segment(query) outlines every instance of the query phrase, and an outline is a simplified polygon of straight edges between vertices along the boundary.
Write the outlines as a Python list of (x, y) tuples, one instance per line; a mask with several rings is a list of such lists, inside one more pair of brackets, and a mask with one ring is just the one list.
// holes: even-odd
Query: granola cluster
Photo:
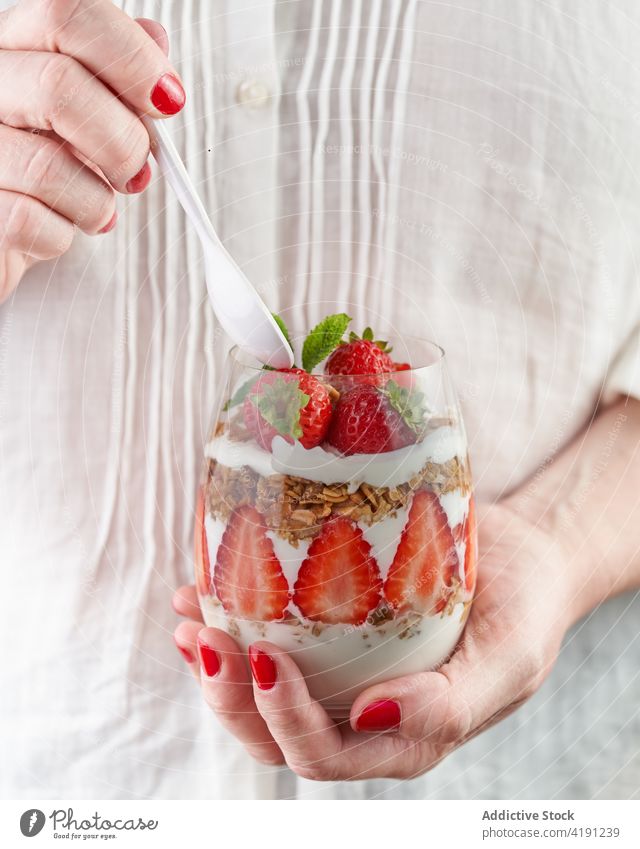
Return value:
[(425, 486), (440, 494), (459, 489), (466, 493), (472, 488), (468, 459), (455, 457), (444, 463), (427, 462), (421, 471), (406, 482), (394, 487), (376, 487), (363, 482), (355, 489), (347, 483), (329, 485), (290, 475), (278, 474), (262, 477), (249, 466), (233, 469), (210, 459), (208, 466), (206, 487), (206, 507), (212, 515), (226, 521), (234, 509), (249, 503), (264, 515), (267, 526), (295, 547), (300, 540), (314, 537), (325, 520), (335, 516), (346, 516), (355, 521), (370, 525), (392, 515), (407, 504), (412, 492)]

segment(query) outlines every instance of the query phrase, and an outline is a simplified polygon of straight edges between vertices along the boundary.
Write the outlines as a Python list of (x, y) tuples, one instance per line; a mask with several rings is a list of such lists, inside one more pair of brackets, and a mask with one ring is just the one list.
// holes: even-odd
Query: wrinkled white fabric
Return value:
[[(374, 0), (240, 3), (229, 0), (126, 0), (127, 13), (159, 18), (170, 33), (173, 56), (186, 84), (189, 105), (170, 127), (228, 247), (269, 303), (302, 328), (337, 305), (363, 321), (436, 340), (443, 346), (464, 408), (478, 493), (492, 500), (517, 487), (588, 421), (603, 394), (640, 394), (640, 294), (638, 284), (640, 213), (640, 72), (637, 55), (640, 9), (633, 0), (530, 2), (526, 0)], [(0, 603), (2, 769), (0, 795), (7, 797), (545, 798), (638, 797), (640, 790), (638, 636), (640, 601), (629, 595), (609, 601), (574, 629), (549, 680), (529, 704), (419, 779), (316, 785), (254, 764), (211, 717), (172, 642), (171, 591), (191, 577), (191, 534), (195, 488), (226, 341), (216, 330), (206, 299), (197, 240), (168, 190), (157, 179), (143, 197), (120, 197), (118, 227), (106, 237), (78, 237), (66, 257), (34, 268), (0, 310), (0, 528), (2, 575)], [(248, 106), (237, 89), (256, 82), (259, 99)]]

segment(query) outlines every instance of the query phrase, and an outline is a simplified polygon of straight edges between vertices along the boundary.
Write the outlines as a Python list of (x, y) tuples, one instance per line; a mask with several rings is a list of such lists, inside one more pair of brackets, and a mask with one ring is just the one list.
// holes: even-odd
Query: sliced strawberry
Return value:
[(477, 556), (477, 525), (475, 509), (475, 501), (472, 495), (469, 504), (469, 509), (467, 518), (465, 524), (465, 562), (464, 566), (465, 576), (465, 588), (469, 593), (474, 591), (476, 580)]
[(204, 519), (205, 510), (204, 487), (199, 487), (197, 496), (195, 524), (194, 531), (194, 544), (195, 566), (196, 585), (198, 590), (201, 595), (206, 595), (210, 593), (211, 589), (211, 573), (207, 540)]
[(216, 594), (226, 611), (241, 618), (263, 621), (279, 620), (284, 617), (290, 594), (288, 584), (274, 550), (273, 544), (267, 535), (267, 527), (261, 514), (251, 506), (245, 505), (234, 510), (222, 537), (218, 552), (214, 575), (214, 585)]
[(385, 598), (397, 611), (414, 610), (427, 614), (443, 611), (452, 592), (453, 577), (458, 572), (459, 564), (453, 536), (448, 524), (446, 515), (436, 494), (427, 490), (421, 490), (415, 493), (406, 525), (402, 533), (399, 544), (384, 587)]
[(382, 583), (376, 561), (370, 554), (371, 548), (356, 525), (343, 516), (325, 522), (320, 532), (310, 545), (307, 555), (300, 568), (294, 590), (293, 600), (303, 615), (309, 619), (331, 624), (361, 624), (379, 603)]
[(401, 363), (395, 362), (393, 363), (394, 371), (397, 371), (395, 372), (402, 371), (411, 370), (412, 366), (408, 363), (404, 362)]

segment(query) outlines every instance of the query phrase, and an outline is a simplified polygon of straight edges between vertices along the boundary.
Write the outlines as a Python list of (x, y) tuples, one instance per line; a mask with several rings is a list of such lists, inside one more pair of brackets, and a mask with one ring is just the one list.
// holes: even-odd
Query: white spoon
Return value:
[(156, 121), (144, 115), (142, 120), (149, 133), (152, 152), (159, 165), (161, 172), (173, 189), (182, 207), (198, 233), (204, 252), (206, 285), (210, 301), (220, 323), (231, 338), (240, 348), (249, 352), (261, 362), (276, 368), (287, 368), (293, 366), (293, 354), (281, 331), (264, 303), (251, 283), (238, 267), (219, 239), (163, 121)]

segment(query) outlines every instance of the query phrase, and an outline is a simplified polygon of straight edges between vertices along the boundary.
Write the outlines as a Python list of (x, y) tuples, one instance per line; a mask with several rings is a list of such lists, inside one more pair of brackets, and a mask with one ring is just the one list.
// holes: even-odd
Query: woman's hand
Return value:
[(136, 193), (147, 187), (151, 173), (148, 163), (149, 137), (137, 114), (146, 113), (158, 118), (181, 110), (186, 95), (166, 55), (167, 38), (162, 26), (149, 20), (133, 21), (108, 0), (23, 0), (0, 15), (0, 274), (0, 302), (12, 292), (26, 270), (37, 260), (52, 259), (68, 250), (77, 227), (89, 234), (106, 233), (116, 224), (115, 192)]
[(194, 587), (183, 587), (174, 597), (174, 608), (189, 619), (176, 628), (175, 641), (201, 684), (204, 697), (218, 717), (256, 759), (266, 763), (285, 763), (300, 776), (318, 780), (345, 780), (378, 777), (411, 778), (430, 769), (454, 749), (512, 712), (536, 691), (553, 665), (564, 633), (574, 619), (573, 593), (564, 551), (545, 532), (533, 526), (506, 507), (492, 506), (483, 516), (480, 525), (479, 581), (475, 600), (463, 637), (451, 660), (436, 671), (398, 678), (369, 688), (354, 701), (349, 722), (334, 724), (320, 704), (310, 698), (305, 681), (292, 659), (275, 645), (259, 640), (250, 650), (253, 683), (244, 655), (229, 635), (220, 630), (203, 627)]

